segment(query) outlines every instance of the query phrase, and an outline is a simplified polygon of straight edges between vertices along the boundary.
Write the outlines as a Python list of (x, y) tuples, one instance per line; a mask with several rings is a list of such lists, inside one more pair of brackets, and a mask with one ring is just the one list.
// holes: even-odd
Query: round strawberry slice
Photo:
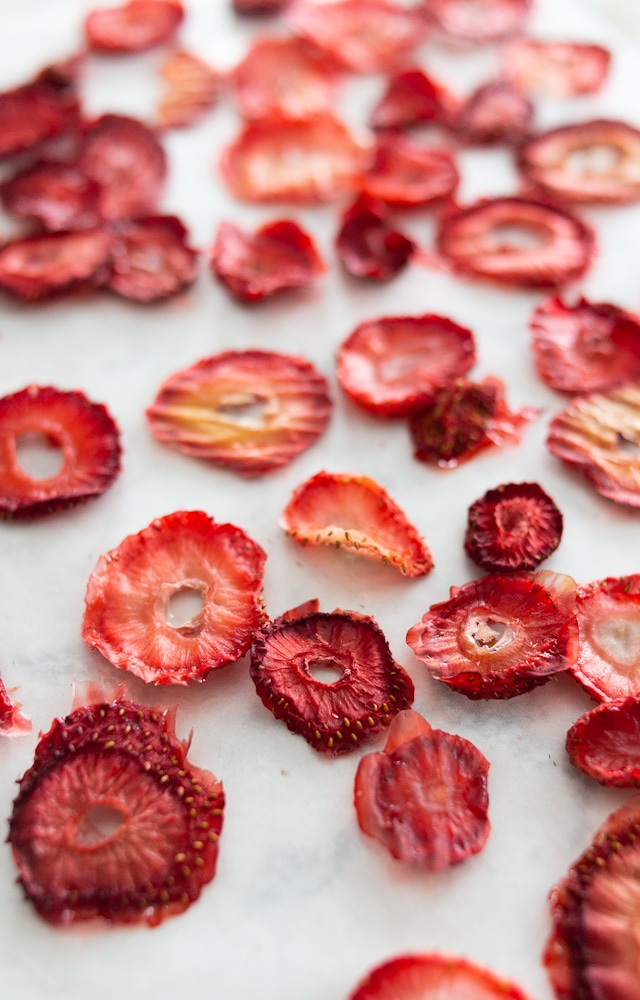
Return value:
[(606, 78), (611, 60), (611, 53), (600, 45), (559, 41), (543, 41), (521, 37), (509, 43), (503, 55), (503, 72), (520, 90), (544, 94), (561, 99), (594, 93), (601, 88)]
[(5, 208), (15, 215), (38, 222), (48, 231), (72, 230), (91, 228), (101, 221), (97, 207), (99, 187), (74, 165), (65, 163), (42, 161), (20, 172), (0, 185), (0, 197)]
[(169, 39), (175, 32), (184, 17), (184, 9), (180, 0), (131, 0), (121, 6), (95, 9), (88, 14), (84, 27), (89, 48), (100, 52), (117, 53), (131, 53), (145, 51), (161, 44)]
[[(81, 392), (65, 392), (54, 388), (31, 385), (20, 391), (0, 399), (0, 517), (30, 517), (44, 515), (102, 494), (112, 483), (120, 471), (120, 448), (118, 428), (104, 406), (91, 402)], [(20, 462), (22, 445), (52, 447), (61, 454), (62, 464), (58, 471), (42, 476), (30, 473)]]
[(140, 705), (118, 695), (112, 700), (78, 707), (64, 719), (58, 717), (37, 744), (33, 766), (21, 778), (10, 821), (9, 840), (25, 894), (45, 921), (65, 925), (98, 917), (116, 923), (145, 922), (152, 926), (189, 908), (215, 873), (225, 796), (220, 782), (208, 771), (193, 766), (187, 758), (190, 740), (178, 740), (174, 726), (175, 711)]
[(414, 242), (389, 224), (382, 204), (371, 201), (367, 196), (362, 196), (345, 212), (335, 243), (337, 255), (346, 271), (355, 277), (377, 280), (388, 280), (400, 272), (408, 264), (416, 249)]
[(532, 129), (534, 109), (531, 103), (520, 90), (507, 81), (500, 80), (490, 82), (478, 87), (464, 103), (455, 122), (455, 128), (462, 141), (470, 145), (520, 144), (528, 138)]
[(302, 545), (329, 545), (351, 553), (395, 566), (407, 577), (425, 576), (434, 567), (431, 554), (414, 526), (410, 523), (401, 509), (377, 483), (364, 476), (343, 475), (320, 472), (297, 488), (278, 522), (289, 535)]
[(469, 508), (464, 544), (465, 551), (472, 561), (487, 572), (532, 571), (557, 548), (560, 542), (563, 528), (563, 517), (554, 502), (537, 483), (509, 483), (488, 491)]
[(610, 701), (600, 705), (585, 714), (572, 725), (567, 733), (566, 748), (571, 763), (583, 774), (605, 785), (620, 787), (640, 787), (640, 699), (635, 696)]
[(105, 228), (94, 228), (82, 231), (42, 234), (9, 241), (0, 247), (0, 288), (25, 301), (34, 301), (69, 292), (103, 285), (108, 276), (113, 246), (113, 236)]
[(370, 115), (369, 124), (374, 129), (398, 129), (431, 123), (448, 125), (457, 112), (458, 102), (442, 85), (435, 81), (418, 68), (412, 68), (399, 71), (388, 78), (385, 91)]
[(390, 960), (372, 970), (347, 1000), (445, 1000), (527, 1000), (525, 994), (515, 985), (474, 964), (463, 958), (438, 954), (406, 954)]
[(188, 126), (201, 119), (216, 103), (220, 88), (220, 74), (203, 61), (187, 51), (181, 50), (172, 53), (162, 64), (159, 71), (163, 84), (163, 92), (158, 105), (158, 123), (161, 128), (176, 128)]
[(371, 167), (363, 176), (361, 190), (368, 197), (395, 207), (408, 207), (428, 205), (450, 197), (454, 193), (459, 181), (458, 170), (450, 153), (444, 149), (422, 146), (400, 135), (391, 134), (379, 140), (375, 152), (375, 158)]
[(197, 252), (186, 244), (188, 233), (181, 221), (174, 216), (154, 216), (120, 221), (113, 226), (114, 246), (109, 278), (105, 283), (108, 288), (127, 299), (140, 302), (155, 302), (177, 294), (193, 282), (197, 274)]
[(365, 834), (376, 839), (397, 859), (433, 871), (439, 871), (465, 860), (482, 850), (490, 832), (487, 783), (489, 763), (481, 752), (466, 739), (432, 728), (428, 722), (411, 709), (398, 714), (391, 724), (384, 750), (368, 754), (361, 759), (355, 777), (354, 802), (360, 827)]
[(247, 476), (257, 476), (287, 464), (317, 440), (326, 428), (332, 408), (326, 381), (308, 361), (298, 357), (263, 351), (252, 350), (243, 352), (226, 352), (200, 361), (191, 367), (174, 374), (161, 386), (154, 402), (147, 411), (148, 422), (154, 436), (187, 454), (229, 467)]
[[(241, 529), (230, 524), (218, 524), (202, 511), (179, 511), (156, 520), (140, 532), (126, 537), (119, 546), (101, 557), (87, 584), (82, 636), (89, 647), (96, 648), (115, 666), (133, 673), (145, 681), (163, 685), (202, 681), (212, 670), (238, 660), (246, 652), (261, 616), (261, 597), (265, 552)], [(180, 611), (183, 603), (190, 607), (200, 605), (185, 622)]]
[(618, 578), (607, 578), (577, 587), (576, 612), (580, 635), (580, 650), (578, 658), (570, 670), (583, 687), (598, 701), (610, 701), (640, 695), (640, 573)]
[(265, 624), (255, 634), (251, 647), (251, 675), (262, 703), (293, 732), (303, 736), (315, 750), (333, 756), (353, 751), (360, 743), (388, 727), (393, 717), (413, 702), (414, 684), (401, 666), (394, 661), (382, 631), (372, 618), (348, 611), (306, 613), (306, 603), (293, 611)]
[(429, 0), (425, 5), (426, 13), (432, 24), (449, 39), (472, 44), (480, 44), (500, 40), (519, 33), (523, 28), (532, 6), (534, 0)]
[(575, 581), (562, 574), (540, 571), (536, 574), (507, 575), (491, 574), (459, 587), (452, 587), (450, 599), (431, 606), (421, 620), (407, 632), (407, 642), (432, 676), (472, 699), (510, 698), (533, 689), (574, 664), (579, 651), (578, 628), (575, 612)]

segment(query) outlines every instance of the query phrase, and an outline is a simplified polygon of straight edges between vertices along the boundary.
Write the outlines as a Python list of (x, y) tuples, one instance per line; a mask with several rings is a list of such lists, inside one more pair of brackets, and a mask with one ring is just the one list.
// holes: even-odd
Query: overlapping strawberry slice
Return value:
[(187, 230), (176, 216), (152, 216), (120, 221), (113, 226), (114, 243), (109, 275), (105, 283), (108, 288), (127, 299), (139, 302), (155, 302), (177, 294), (193, 282), (197, 274), (197, 252), (187, 244)]
[[(88, 582), (81, 636), (90, 647), (97, 649), (115, 666), (133, 673), (145, 681), (163, 685), (202, 681), (212, 670), (237, 660), (245, 653), (261, 617), (261, 597), (265, 552), (240, 527), (217, 523), (202, 511), (179, 511), (155, 520), (139, 533), (126, 537), (117, 547), (101, 557)], [(190, 613), (186, 621), (181, 621), (181, 602), (186, 604)]]
[(394, 716), (413, 702), (414, 690), (410, 676), (394, 661), (382, 631), (372, 618), (348, 611), (318, 612), (316, 602), (307, 603), (264, 625), (255, 634), (251, 648), (251, 674), (259, 697), (276, 719), (283, 720), (291, 731), (304, 737), (315, 750), (333, 756), (350, 752), (367, 739), (388, 727)]
[(605, 785), (619, 787), (640, 787), (640, 698), (636, 695), (609, 701), (594, 708), (578, 719), (569, 729), (566, 740), (566, 750), (571, 762), (581, 773)]
[(158, 106), (158, 127), (169, 129), (188, 126), (200, 120), (217, 102), (221, 84), (220, 74), (200, 58), (185, 50), (179, 50), (172, 53), (162, 64), (159, 71), (163, 86), (163, 91)]
[(598, 701), (611, 701), (640, 695), (640, 573), (616, 578), (606, 578), (577, 586), (576, 611), (580, 635), (580, 653), (570, 670), (583, 687)]
[(77, 61), (71, 60), (65, 63), (45, 68), (32, 81), (7, 91), (0, 93), (0, 159), (8, 158), (23, 151), (33, 149), (45, 141), (68, 132), (75, 132), (79, 126), (80, 108), (76, 83)]
[(388, 961), (372, 969), (347, 1000), (445, 1000), (492, 1000), (527, 1000), (525, 994), (515, 985), (461, 957), (433, 953), (429, 954), (406, 954)]
[(355, 277), (377, 280), (388, 280), (400, 272), (408, 264), (416, 249), (415, 242), (395, 228), (388, 219), (385, 205), (362, 195), (345, 211), (335, 243), (337, 255), (346, 271)]
[(532, 130), (534, 110), (532, 104), (517, 87), (505, 80), (495, 80), (480, 86), (469, 96), (462, 106), (455, 122), (455, 129), (462, 141), (470, 145), (493, 145), (497, 144), (518, 145), (528, 138)]
[(22, 706), (10, 698), (3, 681), (0, 676), (0, 735), (7, 736), (11, 736), (22, 735), (30, 732), (32, 727), (30, 718), (21, 711)]
[(410, 68), (397, 71), (388, 78), (385, 91), (371, 112), (369, 123), (373, 129), (400, 129), (431, 123), (445, 125), (450, 124), (458, 110), (458, 102), (445, 87), (430, 77), (421, 68)]
[(129, 53), (146, 51), (159, 45), (171, 38), (184, 18), (185, 12), (181, 0), (130, 0), (119, 6), (93, 9), (86, 17), (84, 27), (86, 39), (90, 49), (101, 52), (114, 53)]
[(98, 206), (99, 186), (73, 163), (41, 161), (32, 166), (20, 171), (0, 185), (0, 198), (6, 210), (21, 217), (38, 222), (49, 232), (92, 228), (101, 220)]
[(57, 718), (37, 745), (33, 764), (22, 777), (13, 808), (8, 837), (24, 892), (42, 918), (51, 923), (66, 925), (98, 917), (116, 923), (146, 922), (152, 926), (189, 908), (215, 873), (225, 796), (221, 784), (210, 772), (194, 766), (187, 757), (190, 740), (181, 741), (175, 734), (175, 710), (139, 705), (118, 693), (111, 699), (76, 707), (66, 718)]
[(396, 207), (408, 207), (426, 205), (441, 201), (452, 196), (459, 182), (459, 174), (454, 160), (450, 152), (443, 148), (421, 145), (401, 135), (390, 134), (378, 139), (373, 163), (363, 176), (360, 189), (368, 197)]
[(431, 553), (416, 529), (408, 520), (403, 512), (382, 487), (368, 477), (320, 472), (296, 488), (278, 523), (301, 545), (328, 545), (364, 557), (392, 565), (409, 577), (425, 576), (433, 567)]
[(500, 40), (519, 33), (523, 29), (533, 4), (533, 0), (425, 0), (424, 7), (429, 21), (448, 39), (469, 44), (480, 44)]
[(503, 53), (503, 72), (518, 88), (527, 92), (541, 93), (561, 99), (595, 93), (601, 88), (607, 76), (611, 60), (611, 52), (600, 45), (562, 41), (544, 41), (522, 37), (511, 41)]
[(470, 559), (484, 570), (492, 572), (532, 571), (559, 546), (563, 528), (563, 517), (555, 503), (537, 483), (509, 483), (488, 491), (469, 508), (464, 543), (465, 550)]
[(509, 698), (527, 692), (549, 680), (551, 676), (572, 667), (579, 654), (578, 626), (575, 611), (576, 584), (569, 576), (539, 570), (536, 574), (488, 575), (459, 587), (452, 587), (449, 600), (431, 606), (421, 620), (407, 632), (407, 642), (432, 676), (472, 699)]

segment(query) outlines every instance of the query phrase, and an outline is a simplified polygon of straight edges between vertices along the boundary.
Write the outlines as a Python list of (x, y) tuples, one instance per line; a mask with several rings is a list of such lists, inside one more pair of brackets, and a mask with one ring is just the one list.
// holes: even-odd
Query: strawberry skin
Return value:
[(350, 996), (347, 1000), (527, 1000), (525, 994), (515, 985), (461, 957), (436, 954), (405, 954), (392, 959), (373, 969)]
[(579, 718), (569, 729), (566, 740), (566, 748), (570, 761), (581, 773), (605, 785), (620, 787), (640, 787), (640, 698), (631, 696), (600, 704)]

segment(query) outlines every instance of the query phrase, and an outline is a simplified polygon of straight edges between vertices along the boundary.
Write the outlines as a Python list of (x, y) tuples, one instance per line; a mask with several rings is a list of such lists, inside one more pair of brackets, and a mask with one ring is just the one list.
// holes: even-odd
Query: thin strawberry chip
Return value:
[(578, 719), (569, 729), (566, 740), (566, 748), (570, 761), (580, 772), (604, 785), (619, 787), (640, 787), (640, 700), (636, 697), (627, 697), (599, 705)]
[(434, 26), (449, 39), (465, 43), (480, 44), (501, 40), (519, 33), (523, 28), (533, 5), (533, 0), (425, 0), (424, 6), (428, 18)]
[(347, 611), (305, 613), (304, 605), (294, 612), (266, 623), (255, 635), (251, 647), (251, 675), (262, 703), (293, 732), (303, 736), (314, 749), (329, 756), (348, 753), (372, 736), (387, 728), (395, 715), (413, 702), (414, 690), (411, 680), (401, 666), (394, 661), (382, 631), (372, 618)]
[(324, 270), (324, 264), (311, 237), (294, 222), (289, 220), (280, 220), (263, 225), (248, 235), (232, 222), (224, 221), (219, 225), (211, 255), (210, 263), (212, 272), (237, 299), (246, 302), (256, 302), (284, 290), (310, 287)]
[(94, 227), (100, 220), (97, 206), (99, 189), (97, 185), (89, 179), (74, 164), (42, 161), (33, 166), (19, 172), (0, 185), (0, 198), (6, 210), (17, 216), (38, 222), (48, 231), (78, 230)]
[(160, 76), (164, 85), (161, 99), (158, 106), (158, 123), (161, 128), (178, 128), (188, 126), (200, 120), (217, 103), (220, 86), (220, 75), (206, 63), (187, 51), (181, 50), (171, 54), (160, 67)]
[(299, 486), (294, 492), (279, 521), (284, 530), (301, 545), (327, 545), (364, 557), (392, 565), (407, 577), (425, 576), (434, 567), (431, 553), (415, 528), (408, 520), (403, 512), (382, 487), (368, 477), (320, 472)]
[(236, 14), (243, 16), (258, 16), (276, 14), (282, 10), (288, 0), (231, 0), (233, 9)]
[(0, 247), (0, 288), (25, 301), (34, 301), (76, 290), (101, 286), (107, 280), (113, 245), (113, 237), (105, 228), (95, 228), (83, 231), (61, 232), (27, 237), (10, 241)]
[(459, 587), (452, 587), (450, 599), (431, 606), (421, 620), (407, 632), (407, 642), (432, 676), (472, 699), (510, 698), (529, 691), (549, 680), (553, 675), (572, 667), (578, 655), (578, 628), (575, 612), (575, 583), (569, 576), (544, 571), (534, 574), (509, 575), (491, 574)]
[(509, 483), (488, 491), (469, 508), (464, 543), (465, 552), (474, 563), (489, 572), (527, 571), (536, 569), (559, 545), (563, 528), (563, 517), (554, 502), (537, 483)]
[(145, 922), (152, 926), (189, 908), (215, 873), (225, 796), (221, 784), (210, 772), (193, 766), (187, 757), (190, 741), (177, 739), (174, 726), (175, 710), (139, 705), (121, 696), (110, 701), (79, 707), (64, 719), (58, 717), (37, 744), (33, 766), (23, 775), (13, 807), (8, 836), (24, 893), (44, 920), (61, 925), (98, 918), (117, 923)]
[(45, 69), (31, 82), (0, 94), (0, 159), (12, 156), (23, 151), (32, 149), (45, 141), (77, 127), (79, 120), (79, 105), (74, 76), (70, 73), (61, 71), (54, 65)]
[(475, 340), (471, 331), (442, 316), (426, 314), (420, 316), (386, 317), (361, 323), (338, 348), (337, 377), (342, 388), (353, 401), (366, 410), (382, 417), (406, 417), (420, 412), (433, 401), (438, 392), (454, 380), (463, 376), (476, 362)]
[(559, 41), (541, 41), (528, 38), (519, 38), (509, 43), (503, 55), (503, 72), (518, 88), (527, 92), (539, 93), (562, 99), (594, 93), (600, 90), (608, 74), (611, 58), (610, 51), (600, 45)]
[(386, 89), (370, 115), (369, 124), (374, 129), (399, 129), (431, 123), (446, 125), (450, 123), (458, 108), (458, 102), (443, 86), (435, 81), (418, 68), (411, 68), (396, 72), (388, 79)]
[(183, 19), (185, 13), (182, 3), (177, 0), (131, 0), (121, 6), (95, 9), (88, 14), (84, 27), (86, 39), (90, 49), (101, 52), (116, 53), (134, 53), (148, 50), (161, 44), (170, 39)]
[[(82, 631), (83, 640), (117, 667), (131, 672), (145, 681), (161, 685), (202, 681), (212, 670), (236, 661), (246, 652), (261, 617), (261, 595), (265, 553), (240, 527), (216, 523), (203, 511), (179, 511), (155, 520), (139, 533), (126, 537), (117, 548), (101, 556), (87, 586)], [(181, 605), (199, 607), (182, 622)]]
[(174, 216), (157, 216), (117, 222), (113, 227), (114, 244), (109, 277), (105, 284), (108, 288), (127, 299), (139, 302), (155, 302), (177, 294), (186, 288), (195, 280), (197, 273), (197, 252), (187, 245), (187, 231), (181, 221)]
[(243, 352), (225, 352), (203, 360), (173, 375), (161, 386), (154, 402), (147, 411), (149, 426), (155, 437), (185, 453), (232, 469), (246, 476), (258, 476), (287, 464), (316, 441), (326, 428), (331, 412), (331, 402), (326, 381), (309, 362), (299, 357), (254, 350)]
[(464, 142), (470, 145), (520, 144), (528, 138), (532, 130), (534, 110), (532, 103), (512, 83), (500, 80), (490, 82), (477, 88), (464, 103), (455, 122), (455, 128), (458, 135)]
[[(0, 517), (15, 518), (41, 516), (68, 507), (105, 492), (120, 472), (120, 448), (118, 428), (104, 406), (91, 402), (80, 392), (64, 392), (54, 388), (31, 385), (21, 391), (0, 399)], [(21, 464), (21, 447), (30, 445), (54, 448), (62, 456), (62, 465), (57, 472), (46, 471), (44, 475), (32, 474)]]
[(408, 264), (416, 249), (415, 243), (392, 226), (387, 220), (384, 204), (373, 202), (367, 196), (361, 196), (343, 215), (342, 223), (335, 242), (337, 255), (346, 271), (354, 277), (376, 280), (389, 280), (400, 272)]
[(434, 147), (422, 146), (400, 135), (389, 135), (378, 141), (372, 166), (363, 176), (360, 189), (368, 197), (395, 207), (408, 207), (428, 205), (451, 197), (459, 184), (459, 174), (452, 156), (447, 150)]
[(22, 706), (11, 699), (8, 694), (2, 679), (0, 677), (0, 735), (14, 737), (12, 736), (28, 734), (31, 731), (32, 727), (30, 718), (21, 711)]
[(388, 961), (372, 970), (347, 1000), (424, 1000), (479, 1000), (527, 1000), (526, 996), (517, 986), (470, 962), (464, 958), (437, 954), (406, 954)]
[(384, 751), (365, 755), (359, 763), (355, 780), (354, 802), (360, 827), (365, 834), (376, 839), (397, 859), (433, 871), (439, 871), (465, 860), (482, 850), (490, 832), (487, 783), (489, 763), (481, 752), (469, 741), (459, 736), (433, 729), (428, 722), (411, 709), (400, 713), (391, 724)]
[(578, 658), (570, 670), (582, 686), (597, 700), (607, 702), (640, 695), (640, 573), (618, 578), (607, 578), (578, 586), (576, 608), (580, 637), (580, 650)]

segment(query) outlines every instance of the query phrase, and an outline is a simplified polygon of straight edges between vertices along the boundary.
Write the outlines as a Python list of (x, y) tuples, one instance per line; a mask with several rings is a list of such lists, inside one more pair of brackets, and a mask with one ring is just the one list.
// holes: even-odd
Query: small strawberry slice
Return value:
[[(230, 524), (218, 524), (202, 511), (179, 511), (156, 520), (137, 534), (128, 536), (113, 550), (101, 556), (87, 584), (82, 632), (85, 643), (101, 652), (115, 667), (131, 672), (145, 681), (163, 685), (201, 681), (214, 669), (238, 660), (247, 650), (261, 616), (261, 597), (265, 552), (242, 529)], [(174, 624), (179, 619), (172, 609), (183, 599), (202, 605), (184, 623)]]
[(562, 537), (563, 517), (555, 503), (537, 483), (509, 483), (488, 491), (469, 507), (464, 544), (465, 552), (474, 563), (486, 571), (500, 572), (533, 570), (557, 548)]
[(361, 759), (355, 777), (354, 801), (359, 825), (364, 833), (376, 839), (397, 859), (435, 872), (465, 860), (482, 850), (490, 832), (487, 783), (489, 763), (481, 752), (465, 738), (432, 728), (429, 723), (410, 708), (398, 714), (391, 724), (384, 751), (367, 754)]
[(0, 676), (0, 735), (7, 736), (11, 736), (22, 735), (30, 732), (32, 727), (30, 718), (21, 712), (21, 705), (12, 701), (8, 694), (2, 679)]
[(332, 407), (326, 380), (307, 360), (298, 357), (254, 350), (242, 352), (229, 351), (200, 361), (188, 368), (173, 375), (161, 386), (153, 403), (147, 410), (148, 423), (154, 436), (185, 453), (231, 468), (247, 476), (257, 476), (287, 464), (317, 440), (327, 427)]
[(390, 134), (378, 140), (372, 165), (362, 178), (361, 191), (371, 199), (378, 200), (395, 207), (408, 207), (428, 205), (451, 197), (459, 182), (459, 174), (453, 156), (445, 149), (420, 145), (402, 135)]
[(569, 729), (566, 740), (566, 748), (570, 761), (580, 772), (604, 785), (619, 787), (640, 787), (640, 700), (636, 695), (600, 704), (578, 719)]
[(408, 520), (403, 512), (382, 487), (368, 477), (320, 472), (303, 483), (295, 490), (279, 521), (281, 527), (301, 545), (328, 545), (367, 558), (391, 564), (408, 577), (424, 576), (434, 567), (430, 552), (416, 529)]
[(580, 650), (578, 658), (570, 670), (582, 686), (598, 701), (610, 701), (640, 695), (640, 573), (618, 578), (604, 578), (577, 587), (576, 612), (580, 635)]
[(367, 196), (362, 196), (343, 213), (341, 226), (335, 240), (337, 255), (346, 271), (354, 277), (376, 280), (389, 280), (406, 267), (416, 250), (416, 244), (388, 222), (384, 204), (372, 201)]
[(526, 996), (517, 986), (474, 964), (464, 958), (438, 954), (406, 954), (390, 960), (372, 970), (350, 995), (348, 1000), (519, 1000), (527, 1000)]
[(158, 105), (158, 123), (160, 128), (168, 129), (188, 126), (200, 120), (217, 102), (221, 83), (220, 74), (199, 58), (184, 50), (174, 51), (162, 64), (159, 71), (163, 86), (163, 92)]
[(419, 316), (386, 317), (361, 323), (338, 348), (337, 377), (342, 388), (353, 401), (370, 412), (382, 417), (406, 417), (420, 412), (431, 403), (438, 392), (454, 380), (463, 376), (475, 362), (476, 355), (474, 338), (471, 331), (442, 316), (427, 314)]
[(500, 40), (517, 34), (522, 30), (532, 8), (533, 0), (426, 0), (425, 10), (430, 21), (447, 39), (470, 44), (482, 44)]
[(0, 94), (0, 159), (12, 156), (23, 151), (32, 149), (47, 140), (78, 127), (79, 119), (79, 105), (72, 61), (67, 64), (45, 68), (33, 81)]
[(455, 122), (455, 129), (462, 141), (470, 145), (493, 145), (497, 144), (518, 145), (528, 138), (532, 130), (534, 109), (532, 104), (521, 91), (508, 81), (496, 80), (482, 85), (476, 89), (464, 103)]
[(131, 0), (120, 6), (92, 10), (85, 19), (84, 28), (86, 39), (90, 49), (100, 52), (115, 53), (133, 53), (145, 51), (164, 43), (174, 34), (186, 14), (180, 0)]
[(459, 587), (452, 587), (450, 599), (431, 606), (421, 620), (407, 632), (407, 642), (434, 678), (473, 699), (510, 698), (529, 691), (550, 679), (554, 675), (573, 666), (579, 653), (578, 628), (575, 612), (575, 582), (566, 575), (541, 571), (535, 574), (506, 575), (490, 574)]
[(398, 71), (388, 78), (385, 91), (371, 113), (368, 124), (374, 129), (399, 129), (431, 123), (446, 125), (450, 123), (458, 109), (458, 102), (442, 85), (428, 76), (420, 68), (410, 68)]
[[(119, 430), (104, 405), (90, 402), (81, 392), (64, 392), (54, 388), (31, 385), (20, 391), (0, 399), (0, 517), (30, 517), (44, 515), (102, 494), (114, 481), (120, 470)], [(43, 478), (32, 475), (19, 463), (19, 445), (35, 439), (56, 448), (62, 453), (63, 463), (59, 471)]]
[(251, 648), (251, 675), (262, 703), (293, 732), (303, 736), (314, 749), (329, 756), (347, 753), (355, 749), (360, 743), (388, 727), (393, 717), (413, 702), (414, 689), (410, 676), (394, 661), (382, 631), (372, 618), (348, 611), (306, 613), (304, 606), (266, 623), (255, 634)]
[(114, 246), (109, 276), (105, 284), (108, 288), (127, 299), (139, 302), (155, 302), (177, 294), (193, 283), (197, 274), (197, 252), (187, 244), (188, 233), (181, 221), (175, 216), (155, 216), (151, 217), (139, 217), (130, 221), (121, 220), (113, 225)]
[(98, 201), (99, 187), (72, 163), (40, 161), (35, 165), (20, 171), (0, 185), (0, 198), (5, 208), (14, 215), (38, 222), (48, 231), (74, 230), (91, 228), (99, 222)]
[(115, 923), (145, 922), (152, 926), (189, 908), (215, 873), (224, 802), (222, 784), (208, 771), (193, 766), (187, 758), (190, 740), (178, 740), (174, 728), (175, 710), (139, 705), (119, 695), (111, 701), (80, 706), (64, 719), (58, 717), (36, 747), (34, 763), (22, 778), (10, 821), (9, 838), (23, 890), (40, 915), (50, 923), (66, 925), (99, 917)]
[(526, 92), (540, 93), (560, 99), (595, 93), (601, 88), (608, 74), (612, 55), (609, 50), (599, 45), (574, 42), (536, 40), (523, 37), (511, 41), (503, 53), (503, 71), (508, 79), (517, 87)]
[(9, 241), (0, 247), (0, 288), (25, 301), (34, 301), (69, 292), (102, 286), (108, 277), (113, 247), (113, 236), (104, 228), (97, 227), (88, 230), (42, 234)]

